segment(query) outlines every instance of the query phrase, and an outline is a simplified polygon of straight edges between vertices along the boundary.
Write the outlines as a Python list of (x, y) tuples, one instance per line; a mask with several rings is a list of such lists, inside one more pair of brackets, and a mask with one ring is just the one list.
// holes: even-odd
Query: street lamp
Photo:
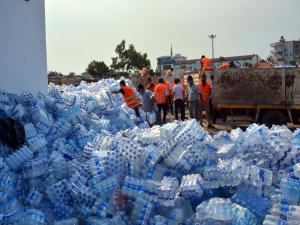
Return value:
[(209, 37), (212, 41), (212, 58), (213, 72), (215, 67), (214, 64), (214, 40), (216, 37), (216, 35), (212, 34), (210, 34)]

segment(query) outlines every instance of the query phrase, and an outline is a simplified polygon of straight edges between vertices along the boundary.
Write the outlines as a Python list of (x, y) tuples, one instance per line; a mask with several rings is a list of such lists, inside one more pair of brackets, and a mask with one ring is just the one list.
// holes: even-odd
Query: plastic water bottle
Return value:
[(79, 223), (78, 219), (76, 218), (69, 218), (69, 219), (57, 221), (54, 222), (54, 225), (78, 225)]
[(269, 215), (267, 215), (263, 223), (263, 225), (279, 225), (277, 224), (286, 225), (291, 225), (294, 223), (289, 223), (286, 221), (277, 216)]
[(146, 115), (146, 119), (149, 124), (152, 125), (156, 123), (156, 113), (154, 112), (147, 112)]
[(241, 206), (237, 204), (233, 203), (232, 206), (232, 225), (258, 225), (258, 222), (256, 218), (248, 209)]
[(100, 216), (104, 218), (105, 216), (106, 218), (107, 214), (108, 200), (106, 199), (100, 198), (96, 200), (92, 208), (92, 212), (95, 214)]
[(207, 166), (203, 168), (205, 169), (204, 170), (203, 174), (204, 178), (203, 181), (203, 186), (207, 189), (211, 189), (218, 188), (220, 185), (220, 179), (221, 175), (219, 170), (218, 170), (216, 166)]
[(36, 129), (32, 123), (28, 123), (24, 125), (25, 134), (26, 140), (28, 140), (37, 136), (38, 135)]
[(74, 208), (70, 206), (63, 203), (58, 203), (54, 206), (53, 213), (54, 215), (57, 220), (70, 218), (71, 217), (75, 216), (75, 212)]
[(92, 217), (87, 218), (85, 222), (86, 224), (87, 225), (110, 225), (111, 223), (111, 219), (107, 218), (104, 218), (104, 219), (94, 216)]
[(26, 211), (21, 224), (24, 225), (42, 225), (47, 224), (48, 220), (47, 216), (42, 212), (38, 210), (33, 209), (29, 209), (31, 210)]
[(72, 193), (76, 196), (81, 192), (83, 192), (85, 188), (88, 179), (88, 175), (84, 169), (80, 168), (79, 170), (75, 172), (70, 179), (70, 187), (72, 191)]
[(66, 205), (70, 204), (70, 206), (73, 202), (73, 199), (71, 194), (71, 190), (67, 181), (68, 180), (62, 180), (58, 182), (47, 188), (47, 194), (49, 198), (54, 204), (58, 203), (62, 203), (62, 202)]
[(151, 145), (147, 147), (140, 153), (142, 154), (141, 158), (142, 158), (144, 164), (149, 168), (154, 168), (157, 163), (158, 163), (161, 158), (162, 155), (161, 152), (158, 151), (158, 147), (154, 145)]
[[(259, 222), (262, 221), (266, 214), (270, 206), (270, 203), (268, 199), (263, 197), (257, 193), (252, 189), (249, 188), (245, 186), (239, 187), (235, 194), (231, 199), (233, 202), (242, 206), (249, 209), (257, 218)], [(259, 202), (259, 204), (256, 203)]]
[(213, 198), (209, 200), (208, 201), (201, 204), (197, 207), (197, 213), (200, 215), (204, 218), (206, 217), (211, 218), (216, 220), (225, 221), (231, 221), (232, 219), (232, 203), (230, 199), (214, 198)]
[(34, 106), (37, 102), (37, 100), (33, 94), (27, 91), (25, 91), (21, 94), (21, 98), (25, 105), (28, 106)]
[(3, 159), (3, 158), (0, 157), (0, 179), (2, 178), (8, 173), (10, 169), (6, 164)]
[(91, 173), (94, 178), (99, 178), (101, 180), (106, 178), (107, 176), (105, 170), (105, 163), (103, 158), (97, 157), (95, 157), (89, 160), (89, 168)]
[(146, 200), (139, 198), (137, 198), (135, 202), (135, 206), (134, 207), (131, 215), (132, 219), (134, 222), (134, 224), (141, 225), (147, 225), (151, 215), (154, 205), (150, 202)]
[(179, 192), (183, 197), (188, 198), (192, 196), (196, 196), (201, 197), (203, 193), (203, 189), (204, 189), (202, 182), (202, 178), (200, 174), (193, 174), (191, 175), (183, 176), (181, 182), (180, 189), (179, 187)]
[(175, 223), (177, 222), (171, 220), (159, 215), (154, 216), (153, 218), (151, 218), (149, 223), (151, 224), (149, 225), (167, 225), (165, 224), (170, 225), (176, 225), (179, 223)]
[(25, 145), (19, 149), (14, 153), (12, 154), (7, 158), (6, 159), (6, 164), (12, 169), (16, 169), (20, 167), (24, 162), (32, 158), (33, 158), (33, 154), (31, 150)]
[(99, 195), (103, 196), (104, 195), (111, 195), (112, 193), (115, 189), (120, 187), (119, 181), (117, 177), (118, 176), (111, 176), (107, 178), (103, 180), (102, 180), (95, 178), (91, 180), (90, 181), (90, 186), (93, 190), (93, 191)]
[(10, 102), (9, 97), (7, 92), (3, 90), (0, 90), (0, 103), (2, 103), (9, 104)]
[(24, 163), (23, 168), (23, 172), (25, 177), (28, 178), (33, 178), (41, 176), (45, 173), (48, 168), (48, 162), (47, 158), (37, 158), (39, 159), (30, 160)]
[(259, 186), (260, 187), (264, 185), (269, 186), (273, 185), (272, 184), (272, 178), (273, 176), (272, 171), (268, 170), (269, 169), (260, 168), (256, 166), (251, 166), (248, 173), (249, 175), (246, 182), (255, 186)]
[(28, 195), (26, 201), (27, 199), (27, 202), (31, 205), (35, 207), (39, 206), (40, 203), (43, 197), (43, 194), (35, 190), (32, 190)]
[(283, 219), (287, 220), (288, 221), (300, 221), (300, 206), (293, 205), (279, 204), (275, 204), (270, 211), (274, 215), (279, 216)]
[(286, 199), (289, 204), (293, 204), (297, 205), (300, 200), (300, 182), (299, 180), (286, 177), (285, 177), (281, 179), (281, 181), (280, 185), (281, 189), (283, 198)]

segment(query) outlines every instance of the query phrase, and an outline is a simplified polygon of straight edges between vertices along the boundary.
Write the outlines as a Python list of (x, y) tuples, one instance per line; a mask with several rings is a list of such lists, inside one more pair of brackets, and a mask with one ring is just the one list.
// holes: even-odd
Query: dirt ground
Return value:
[[(212, 135), (213, 135), (220, 131), (224, 130), (230, 132), (231, 130), (239, 127), (240, 128), (243, 130), (244, 130), (252, 123), (245, 121), (228, 121), (225, 123), (223, 123), (221, 119), (217, 119), (217, 120), (216, 124), (213, 124), (213, 128), (208, 128), (208, 124), (206, 120), (204, 119), (203, 122), (205, 130), (206, 130)], [(175, 117), (169, 113), (168, 112), (167, 118), (167, 122), (171, 122), (175, 120)], [(300, 127), (299, 125), (288, 124), (289, 129), (293, 130), (292, 131)], [(186, 113), (186, 118), (189, 118), (189, 114), (187, 110)], [(205, 119), (205, 115), (203, 115), (203, 119), (204, 117)], [(180, 118), (180, 113), (179, 116)]]

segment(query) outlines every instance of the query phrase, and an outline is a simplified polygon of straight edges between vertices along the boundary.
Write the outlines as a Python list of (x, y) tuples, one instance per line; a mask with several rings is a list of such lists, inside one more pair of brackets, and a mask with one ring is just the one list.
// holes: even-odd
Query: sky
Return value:
[(270, 43), (278, 41), (283, 34), (287, 40), (300, 40), (300, 0), (46, 0), (46, 26), (48, 70), (54, 70), (66, 74), (73, 72), (80, 74), (84, 71), (91, 60), (104, 61), (107, 65), (111, 65), (111, 57), (116, 56), (115, 51), (116, 47), (124, 38), (128, 44), (134, 44), (135, 48), (142, 53), (146, 52), (151, 61), (152, 68), (156, 69), (156, 60), (157, 56), (169, 55), (171, 43), (174, 53), (180, 53), (190, 59), (199, 58), (203, 53), (211, 58), (211, 41), (208, 36), (212, 34), (217, 35), (215, 42), (215, 56), (233, 56), (257, 53), (261, 58), (266, 58), (270, 53)]

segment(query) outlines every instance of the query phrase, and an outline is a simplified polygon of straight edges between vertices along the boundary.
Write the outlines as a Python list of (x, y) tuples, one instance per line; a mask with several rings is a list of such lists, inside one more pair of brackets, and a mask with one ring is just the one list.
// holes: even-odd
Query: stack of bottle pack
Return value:
[[(25, 91), (20, 97), (0, 90), (0, 109), (8, 116), (17, 120), (25, 127), (25, 144), (15, 150), (0, 139), (0, 224), (46, 224), (50, 225), (93, 224), (132, 225), (191, 224), (212, 225), (216, 224), (255, 225), (300, 224), (300, 130), (290, 131), (286, 126), (274, 126), (270, 129), (263, 125), (252, 124), (244, 131), (237, 129), (228, 132), (222, 131), (213, 136), (208, 134), (196, 120), (182, 122), (177, 121), (160, 126), (149, 127), (145, 121), (149, 115), (140, 110), (141, 118), (137, 118), (134, 111), (126, 106), (120, 94), (112, 95), (110, 91), (119, 89), (118, 80), (109, 79), (90, 84), (82, 83), (78, 86), (49, 86), (49, 93), (34, 95)], [(125, 79), (128, 85), (132, 86), (131, 82)]]

